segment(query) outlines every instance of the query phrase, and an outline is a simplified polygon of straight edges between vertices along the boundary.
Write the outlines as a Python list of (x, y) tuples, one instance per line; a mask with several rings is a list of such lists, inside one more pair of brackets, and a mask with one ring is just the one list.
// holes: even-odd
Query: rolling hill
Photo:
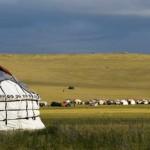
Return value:
[[(18, 79), (26, 83), (33, 89), (40, 94), (43, 99), (48, 101), (57, 100), (63, 100), (67, 98), (79, 98), (83, 99), (98, 98), (102, 97), (103, 98), (150, 98), (150, 55), (138, 54), (63, 54), (53, 55), (49, 54), (21, 55), (16, 54), (12, 55), (8, 54), (0, 55), (0, 65), (4, 66), (10, 70)], [(73, 86), (76, 88), (73, 90), (68, 90), (68, 86)]]

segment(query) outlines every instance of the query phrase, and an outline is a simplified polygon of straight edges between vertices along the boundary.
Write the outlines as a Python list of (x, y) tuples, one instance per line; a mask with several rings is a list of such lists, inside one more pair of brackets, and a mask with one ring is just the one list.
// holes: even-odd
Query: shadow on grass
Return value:
[(45, 120), (46, 125), (47, 123), (47, 128), (43, 130), (31, 131), (23, 131), (1, 132), (0, 135), (0, 147), (4, 150), (11, 150), (9, 149), (22, 150), (52, 150), (149, 150), (150, 146), (150, 128), (149, 121), (145, 121), (141, 119), (136, 120), (124, 120), (119, 122), (119, 120), (115, 121), (116, 120), (110, 121), (102, 120), (94, 121), (89, 119), (83, 120), (71, 120), (69, 121), (61, 120), (55, 120)]

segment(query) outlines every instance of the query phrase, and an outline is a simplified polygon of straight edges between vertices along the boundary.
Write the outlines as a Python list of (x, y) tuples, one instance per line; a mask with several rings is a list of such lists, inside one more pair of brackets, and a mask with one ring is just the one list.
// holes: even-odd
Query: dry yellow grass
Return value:
[[(84, 99), (104, 97), (111, 98), (126, 98), (130, 97), (135, 98), (150, 98), (150, 55), (126, 54), (94, 54), (76, 55), (72, 54), (60, 55), (48, 55), (0, 55), (0, 64), (11, 70), (18, 79), (23, 81), (29, 85), (33, 89), (39, 93), (43, 99), (48, 101), (55, 100), (62, 100), (66, 98), (80, 98)], [(75, 86), (75, 90), (69, 90), (66, 88), (70, 85)]]
[(85, 107), (67, 108), (49, 108), (41, 109), (41, 114), (42, 118), (53, 119), (66, 119), (64, 118), (70, 119), (77, 118), (81, 119), (81, 118), (85, 119), (89, 118), (94, 119), (101, 119), (105, 118), (110, 119), (108, 118), (114, 119), (121, 118), (136, 119), (140, 118), (147, 119), (145, 118), (150, 119), (150, 109), (149, 105), (138, 105), (134, 106), (109, 106), (91, 107)]

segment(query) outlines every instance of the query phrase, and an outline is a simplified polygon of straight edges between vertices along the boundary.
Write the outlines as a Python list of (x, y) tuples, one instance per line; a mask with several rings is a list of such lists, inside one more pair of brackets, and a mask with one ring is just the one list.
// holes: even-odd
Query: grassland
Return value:
[(92, 107), (84, 108), (63, 108), (59, 109), (57, 108), (41, 109), (41, 115), (42, 119), (46, 126), (46, 129), (39, 131), (20, 131), (6, 132), (0, 133), (0, 149), (5, 150), (42, 150), (149, 150), (150, 148), (150, 105), (141, 106), (137, 105), (135, 106), (103, 106), (96, 108)]
[[(150, 55), (126, 54), (87, 54), (85, 55), (0, 55), (0, 64), (11, 70), (18, 79), (23, 81), (40, 94), (43, 99), (48, 101), (57, 100), (62, 100), (68, 98), (78, 98), (85, 99), (102, 97), (103, 98), (150, 98)], [(150, 150), (150, 105), (137, 105), (135, 106), (102, 106), (95, 108), (96, 107), (62, 108), (49, 108), (41, 110), (41, 116), (42, 120), (46, 126), (46, 129), (38, 131), (24, 131), (0, 132), (0, 150), (47, 150)], [(75, 86), (75, 90), (67, 90), (68, 85)]]
[[(43, 99), (48, 101), (57, 100), (63, 100), (67, 98), (82, 98), (80, 99), (98, 98), (100, 97), (105, 98), (150, 98), (150, 55), (128, 54), (93, 54), (79, 55), (68, 54), (64, 55), (0, 55), (0, 64), (11, 70), (18, 79), (23, 81), (29, 85), (33, 89), (39, 93)], [(75, 90), (69, 90), (66, 88), (70, 85), (75, 86)]]

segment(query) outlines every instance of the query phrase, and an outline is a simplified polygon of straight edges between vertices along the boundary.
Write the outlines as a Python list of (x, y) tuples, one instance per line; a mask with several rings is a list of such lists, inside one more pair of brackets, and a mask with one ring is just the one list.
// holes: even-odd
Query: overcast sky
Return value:
[(105, 52), (124, 51), (146, 53), (150, 53), (150, 0), (0, 0), (0, 52), (10, 53), (68, 53)]

